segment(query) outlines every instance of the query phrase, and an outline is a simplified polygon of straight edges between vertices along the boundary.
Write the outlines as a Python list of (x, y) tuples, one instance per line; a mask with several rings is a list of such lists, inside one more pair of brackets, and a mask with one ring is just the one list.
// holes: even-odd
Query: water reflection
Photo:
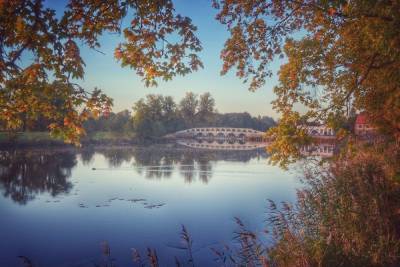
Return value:
[(196, 149), (213, 150), (225, 150), (234, 151), (251, 150), (264, 148), (269, 144), (265, 142), (250, 142), (243, 139), (231, 138), (228, 137), (227, 139), (186, 139), (178, 140), (177, 143), (184, 146)]
[(115, 168), (119, 167), (124, 163), (129, 163), (131, 160), (133, 156), (132, 151), (131, 149), (117, 148), (112, 148), (108, 149), (106, 148), (104, 149), (96, 150), (96, 152), (100, 152), (107, 160), (109, 166)]
[(135, 148), (119, 148), (111, 149), (107, 148), (95, 150), (96, 152), (102, 154), (107, 160), (110, 167), (115, 168), (120, 167), (123, 162), (127, 163), (131, 163), (135, 170), (140, 174), (149, 179), (159, 179), (171, 177), (174, 171), (178, 171), (180, 175), (184, 178), (185, 182), (191, 183), (197, 180), (207, 183), (212, 178), (213, 170), (213, 162), (223, 161), (247, 162), (254, 158), (267, 157), (264, 149), (260, 150), (246, 151), (205, 151), (182, 148), (183, 147), (157, 147)]
[[(36, 195), (47, 192), (54, 197), (60, 194), (68, 194), (74, 185), (67, 180), (71, 175), (71, 170), (77, 163), (78, 154), (83, 165), (92, 165), (95, 154), (101, 154), (106, 160), (109, 168), (117, 169), (124, 165), (128, 166), (147, 179), (169, 179), (175, 171), (188, 183), (199, 181), (206, 184), (212, 179), (214, 163), (220, 161), (247, 162), (254, 158), (264, 158), (268, 157), (265, 151), (265, 144), (261, 143), (256, 144), (242, 143), (231, 144), (227, 143), (214, 143), (192, 141), (190, 145), (182, 146), (171, 145), (143, 147), (89, 147), (78, 150), (24, 150), (0, 151), (0, 189), (3, 195), (20, 204), (25, 204), (29, 201), (34, 199)], [(333, 143), (321, 143), (312, 146), (301, 148), (301, 153), (306, 156), (333, 156), (334, 147)], [(210, 146), (219, 146), (212, 150)]]
[(86, 148), (81, 150), (80, 157), (81, 160), (84, 165), (91, 165), (93, 162), (93, 158), (95, 154), (95, 148), (93, 147), (88, 147)]
[(0, 151), (0, 184), (1, 190), (4, 196), (11, 199), (15, 202), (23, 205), (29, 201), (34, 199), (36, 195), (46, 192), (54, 197), (63, 193), (67, 193), (72, 189), (72, 184), (67, 180), (71, 175), (71, 169), (77, 164), (75, 153), (68, 151), (57, 151), (57, 152), (45, 150), (35, 151), (19, 150), (13, 151)]
[(334, 155), (335, 147), (335, 143), (331, 142), (319, 142), (308, 145), (300, 147), (300, 154), (306, 157), (311, 156), (318, 156), (323, 158), (327, 157), (331, 157)]
[(106, 160), (109, 168), (115, 169), (127, 165), (145, 178), (152, 179), (167, 179), (172, 176), (174, 172), (178, 173), (188, 184), (197, 181), (207, 184), (213, 176), (213, 163), (220, 161), (248, 162), (253, 158), (267, 157), (265, 150), (241, 151), (204, 151), (166, 146), (164, 147), (155, 146), (138, 148), (139, 147), (94, 148), (90, 147), (79, 150), (20, 150), (0, 151), (0, 190), (5, 197), (11, 199), (15, 202), (23, 205), (32, 200), (39, 194), (48, 193), (53, 197), (63, 194), (68, 194), (74, 185), (68, 180), (71, 175), (71, 170), (77, 163), (78, 155), (83, 165), (92, 165), (96, 154), (102, 155)]
[[(250, 142), (243, 139), (227, 138), (229, 139), (212, 139), (182, 139), (177, 141), (177, 143), (183, 146), (192, 148), (198, 150), (216, 150), (233, 151), (252, 150), (265, 148), (268, 146), (268, 142)], [(320, 157), (332, 157), (334, 153), (336, 144), (334, 140), (330, 140), (322, 139), (315, 138), (313, 143), (305, 146), (300, 147), (299, 151), (302, 156), (307, 157), (317, 156)]]

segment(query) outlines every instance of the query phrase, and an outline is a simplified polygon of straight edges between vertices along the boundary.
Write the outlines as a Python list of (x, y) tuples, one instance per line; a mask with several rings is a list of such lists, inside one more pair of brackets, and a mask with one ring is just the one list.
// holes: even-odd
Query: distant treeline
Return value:
[(238, 113), (228, 113), (222, 114), (217, 112), (215, 108), (215, 101), (209, 92), (199, 95), (189, 92), (177, 103), (171, 96), (166, 96), (151, 94), (136, 102), (133, 107), (133, 112), (126, 110), (116, 113), (111, 113), (106, 116), (102, 116), (98, 119), (90, 119), (83, 125), (88, 134), (100, 131), (121, 132), (135, 132), (136, 136), (140, 138), (157, 138), (169, 133), (188, 128), (212, 126), (219, 127), (236, 127), (251, 128), (264, 131), (275, 125), (275, 121), (271, 118), (267, 116), (252, 117), (248, 112)]

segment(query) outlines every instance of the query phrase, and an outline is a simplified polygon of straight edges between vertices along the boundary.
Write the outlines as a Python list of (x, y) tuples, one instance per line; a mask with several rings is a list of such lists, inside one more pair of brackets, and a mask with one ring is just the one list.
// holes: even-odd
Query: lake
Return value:
[(144, 254), (147, 247), (156, 248), (160, 262), (173, 266), (174, 256), (185, 259), (185, 251), (179, 250), (181, 225), (185, 225), (194, 241), (194, 258), (197, 266), (212, 266), (214, 257), (210, 249), (232, 242), (236, 225), (233, 218), (238, 216), (252, 229), (259, 232), (264, 230), (268, 198), (277, 201), (295, 201), (297, 188), (301, 186), (295, 171), (286, 171), (268, 164), (268, 156), (263, 149), (247, 151), (228, 151), (198, 150), (176, 145), (160, 145), (147, 147), (104, 147), (77, 149), (31, 149), (5, 150), (0, 152), (0, 210), (1, 214), (0, 241), (0, 266), (24, 266), (18, 256), (28, 257), (37, 266), (92, 266), (101, 260), (101, 242), (107, 241), (118, 266), (132, 266), (131, 248), (136, 248)]

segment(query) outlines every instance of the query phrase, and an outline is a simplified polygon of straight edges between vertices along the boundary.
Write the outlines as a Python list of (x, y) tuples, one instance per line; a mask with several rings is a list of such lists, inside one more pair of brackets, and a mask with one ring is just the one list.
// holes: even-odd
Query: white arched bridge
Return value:
[(247, 128), (218, 127), (204, 127), (200, 128), (193, 128), (180, 131), (165, 136), (166, 138), (183, 139), (209, 140), (228, 140), (235, 141), (239, 140), (244, 141), (253, 141), (258, 142), (265, 141), (265, 132), (255, 130)]

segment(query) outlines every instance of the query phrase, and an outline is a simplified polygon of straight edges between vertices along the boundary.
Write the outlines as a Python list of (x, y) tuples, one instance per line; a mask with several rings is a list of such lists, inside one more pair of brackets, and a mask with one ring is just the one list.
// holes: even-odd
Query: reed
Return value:
[(18, 256), (18, 258), (23, 262), (21, 263), (25, 266), (23, 267), (34, 267), (33, 263), (28, 257), (24, 256)]
[(187, 251), (188, 257), (188, 262), (189, 266), (195, 267), (193, 255), (193, 241), (187, 229), (184, 225), (180, 226), (182, 227), (180, 237), (181, 235), (181, 240), (184, 246), (183, 248)]
[(102, 254), (102, 258), (100, 264), (95, 266), (98, 267), (117, 267), (116, 263), (116, 259), (112, 257), (111, 253), (111, 249), (109, 243), (106, 241), (104, 241), (100, 243), (100, 245)]

